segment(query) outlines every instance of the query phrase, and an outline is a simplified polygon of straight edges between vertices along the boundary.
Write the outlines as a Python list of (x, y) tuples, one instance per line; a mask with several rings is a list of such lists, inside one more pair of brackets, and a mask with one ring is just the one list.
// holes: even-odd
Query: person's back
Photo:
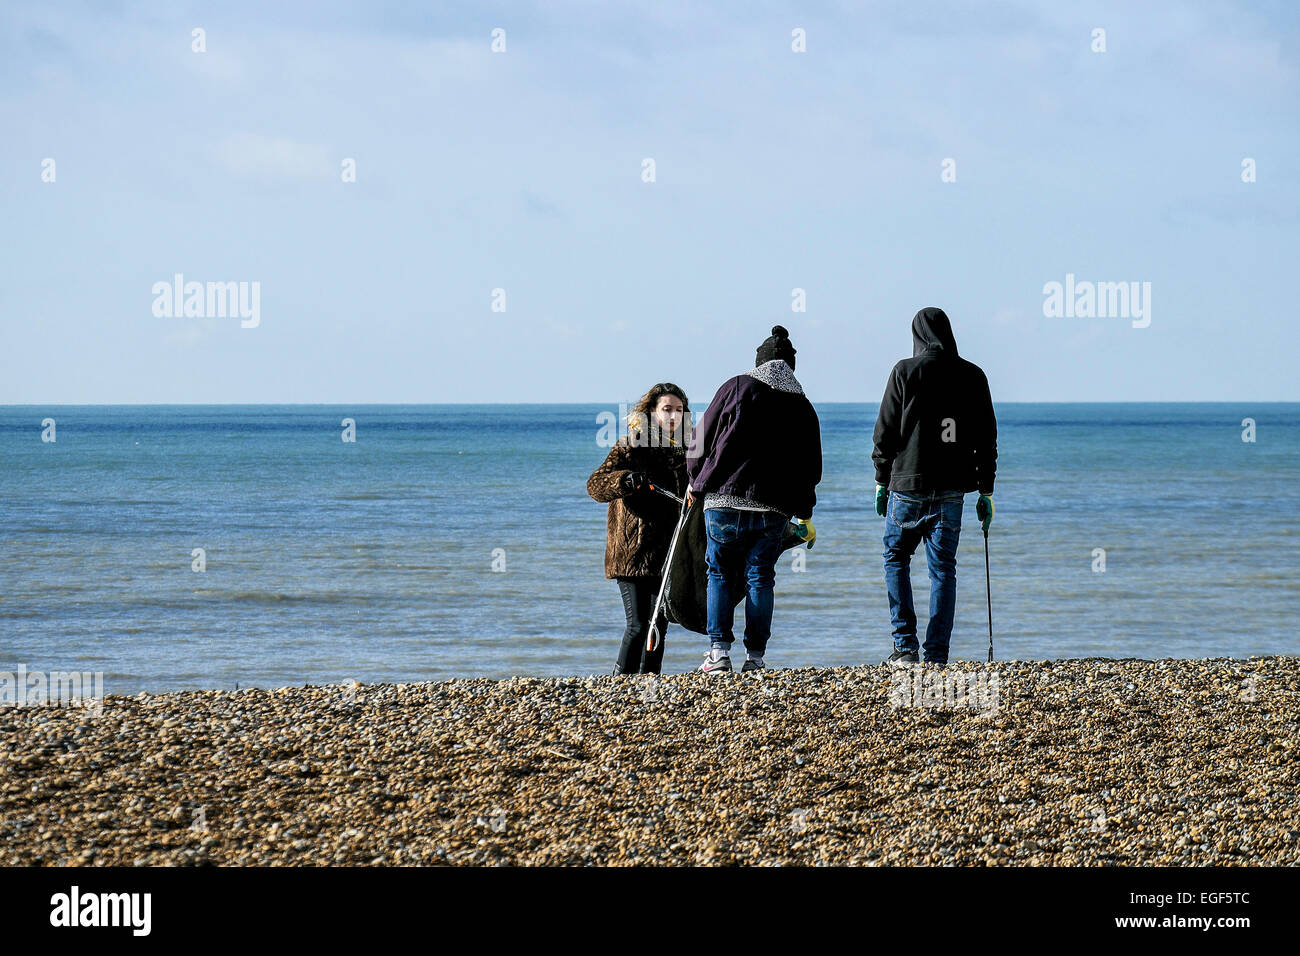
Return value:
[(978, 366), (959, 356), (948, 317), (941, 309), (929, 308), (918, 311), (912, 322), (914, 357), (899, 361), (892, 370), (875, 428), (873, 457), (877, 483), (891, 491), (918, 493), (980, 491), (992, 495), (996, 455), (996, 425), (986, 376)]
[(959, 356), (948, 316), (938, 308), (921, 309), (912, 320), (914, 355), (895, 364), (885, 389), (873, 435), (877, 514), (886, 518), (884, 562), (895, 648), (887, 663), (913, 663), (918, 661), (918, 645), (910, 579), (910, 557), (924, 540), (931, 583), (931, 612), (923, 649), (926, 661), (946, 663), (956, 600), (956, 559), (965, 491), (979, 490), (977, 513), (986, 531), (993, 515), (992, 495), (996, 468), (996, 422), (987, 380), (981, 368)]
[(816, 502), (815, 488), (821, 477), (820, 432), (816, 413), (786, 361), (773, 359), (732, 378), (720, 386), (697, 432), (699, 454), (690, 470), (693, 488), (707, 492), (705, 507), (740, 507), (758, 505), (786, 516), (810, 517)]
[(707, 539), (708, 625), (710, 651), (699, 671), (712, 674), (731, 672), (732, 619), (739, 595), (731, 593), (729, 574), (743, 568), (746, 586), (745, 672), (762, 668), (772, 620), (775, 562), (781, 550), (782, 533), (790, 516), (809, 518), (816, 501), (815, 489), (822, 471), (819, 419), (794, 374), (795, 350), (785, 329), (777, 325), (756, 352), (756, 367), (723, 383), (702, 417), (687, 457), (690, 501), (702, 495)]

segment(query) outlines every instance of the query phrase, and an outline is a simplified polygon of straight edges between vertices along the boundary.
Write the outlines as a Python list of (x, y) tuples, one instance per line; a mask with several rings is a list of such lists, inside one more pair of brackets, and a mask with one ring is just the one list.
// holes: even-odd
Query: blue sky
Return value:
[[(877, 401), (892, 363), (911, 352), (909, 319), (923, 305), (947, 309), (962, 353), (986, 368), (996, 401), (1300, 400), (1299, 337), (1291, 294), (1300, 244), (1297, 12), (1287, 3), (753, 3), (651, 3), (34, 3), (0, 8), (0, 202), (8, 240), (0, 282), (0, 403), (573, 401), (617, 403), (664, 379), (681, 383), (701, 408), (721, 381), (746, 368), (773, 323), (787, 326), (799, 351), (798, 373), (813, 401)], [(154, 316), (152, 286), (179, 272), (188, 280), (260, 282), (260, 321)], [(1080, 281), (1152, 283), (1149, 328), (1120, 317), (1046, 318), (1043, 285), (1073, 274)], [(343, 159), (356, 159), (357, 182), (340, 181)], [(791, 312), (792, 289), (805, 289), (807, 312)], [(506, 52), (492, 53), (492, 29), (505, 29)], [(806, 30), (806, 53), (791, 51), (793, 29)], [(494, 288), (506, 289), (506, 312), (491, 311)], [(1255, 160), (1257, 182), (1241, 182), (1244, 158)], [(956, 182), (940, 181), (944, 159), (956, 160)], [(1092, 52), (1094, 28), (1106, 30), (1106, 52)], [(193, 28), (205, 30), (206, 53), (192, 51)], [(43, 159), (55, 159), (55, 182), (41, 182)], [(656, 182), (642, 182), (642, 159), (654, 159)]]

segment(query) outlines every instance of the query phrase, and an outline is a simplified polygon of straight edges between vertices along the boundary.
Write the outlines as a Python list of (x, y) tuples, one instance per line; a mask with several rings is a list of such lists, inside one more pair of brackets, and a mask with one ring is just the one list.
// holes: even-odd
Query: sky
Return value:
[[(0, 211), (7, 242), (0, 272), (0, 404), (484, 402), (624, 402), (661, 380), (679, 383), (700, 408), (723, 380), (753, 366), (755, 348), (779, 322), (798, 348), (797, 373), (813, 402), (878, 401), (891, 365), (911, 353), (910, 320), (919, 308), (938, 305), (951, 316), (960, 352), (986, 370), (995, 401), (1300, 401), (1300, 334), (1291, 295), (1300, 245), (1300, 11), (1284, 2), (1004, 3), (555, 3), (49, 2), (0, 6)], [(180, 274), (185, 282), (236, 282), (257, 293), (256, 323), (227, 315), (167, 315), (155, 289)], [(1073, 283), (1137, 283), (1147, 315), (1045, 315), (1046, 286)]]

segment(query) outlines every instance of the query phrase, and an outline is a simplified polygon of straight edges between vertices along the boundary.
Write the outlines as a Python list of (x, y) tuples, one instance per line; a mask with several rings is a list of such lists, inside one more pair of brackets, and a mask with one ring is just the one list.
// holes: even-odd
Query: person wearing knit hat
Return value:
[(794, 371), (796, 350), (790, 341), (788, 332), (784, 327), (777, 325), (772, 328), (772, 334), (756, 349), (756, 366), (761, 366), (770, 361), (777, 360), (783, 360)]
[[(821, 479), (822, 463), (819, 420), (794, 373), (796, 351), (785, 328), (777, 325), (755, 351), (756, 367), (723, 383), (701, 418), (687, 455), (688, 497), (691, 502), (702, 495), (706, 531), (708, 653), (698, 672), (713, 674), (731, 672), (734, 612), (741, 595), (731, 593), (730, 574), (744, 570), (747, 659), (741, 671), (762, 670), (773, 616), (775, 563), (782, 549), (782, 535), (791, 517), (810, 519), (816, 501), (815, 488)], [(810, 547), (813, 539), (810, 521), (802, 521)]]

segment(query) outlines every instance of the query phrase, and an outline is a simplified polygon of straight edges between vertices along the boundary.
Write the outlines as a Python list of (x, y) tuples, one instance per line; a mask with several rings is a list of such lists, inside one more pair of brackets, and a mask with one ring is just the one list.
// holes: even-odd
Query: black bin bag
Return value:
[[(664, 600), (669, 621), (691, 631), (702, 634), (707, 634), (707, 573), (706, 554), (707, 540), (702, 501), (698, 499), (689, 509), (667, 571), (668, 579)], [(737, 596), (737, 606), (745, 599), (746, 587), (743, 564), (733, 569), (729, 581), (730, 593)], [(782, 552), (805, 543), (795, 531), (793, 523), (788, 523), (782, 536)]]

